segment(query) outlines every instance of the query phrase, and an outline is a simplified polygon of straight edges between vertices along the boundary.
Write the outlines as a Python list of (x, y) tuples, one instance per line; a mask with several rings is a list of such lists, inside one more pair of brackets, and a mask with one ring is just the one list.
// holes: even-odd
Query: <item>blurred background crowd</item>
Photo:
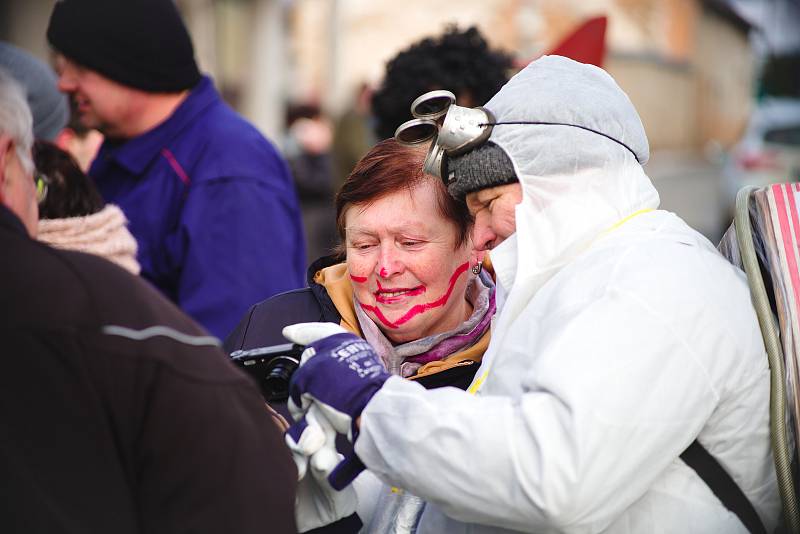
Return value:
[[(433, 40), (406, 58), (420, 76), (410, 88), (397, 81), (386, 91), (386, 64), (401, 51), (427, 37), (444, 41), (443, 33), (449, 31), (453, 49), (450, 69), (462, 72), (485, 69), (461, 41), (484, 39), (491, 50), (508, 56), (509, 75), (540, 55), (555, 52), (606, 68), (630, 96), (643, 119), (654, 155), (645, 169), (658, 187), (663, 207), (676, 212), (716, 243), (727, 225), (736, 191), (744, 184), (800, 179), (800, 1), (791, 0), (407, 0), (401, 3), (382, 0), (181, 0), (177, 3), (192, 36), (200, 69), (212, 76), (224, 99), (277, 144), (290, 164), (301, 204), (306, 231), (308, 260), (329, 252), (336, 237), (331, 221), (333, 193), (354, 164), (375, 141), (391, 135), (396, 124), (384, 124), (375, 115), (389, 113), (387, 99), (397, 110), (402, 99), (426, 89), (423, 78), (442, 66), (431, 64)], [(0, 4), (0, 40), (12, 43), (49, 62), (51, 56), (44, 34), (54, 0), (11, 0)], [(481, 105), (489, 96), (461, 94), (460, 105)]]

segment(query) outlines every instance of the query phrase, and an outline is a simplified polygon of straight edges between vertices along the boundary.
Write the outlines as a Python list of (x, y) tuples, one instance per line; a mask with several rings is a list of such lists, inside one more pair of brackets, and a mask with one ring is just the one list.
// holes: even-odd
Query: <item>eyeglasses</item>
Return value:
[(47, 197), (48, 187), (50, 183), (50, 180), (48, 176), (40, 171), (36, 170), (34, 173), (33, 178), (36, 190), (36, 196), (38, 204), (41, 205)]
[(481, 107), (469, 108), (455, 105), (455, 94), (446, 90), (436, 90), (425, 93), (411, 103), (411, 113), (415, 118), (400, 125), (395, 132), (395, 137), (400, 144), (413, 145), (433, 140), (424, 164), (424, 172), (442, 178), (446, 184), (448, 180), (447, 165), (447, 157), (453, 157), (467, 152), (485, 142), (490, 136), (495, 119), (489, 110)]

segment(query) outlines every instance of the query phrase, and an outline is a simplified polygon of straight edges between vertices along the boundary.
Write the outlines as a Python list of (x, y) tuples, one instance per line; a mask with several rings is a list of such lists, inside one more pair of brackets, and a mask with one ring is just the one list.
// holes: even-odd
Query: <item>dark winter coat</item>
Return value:
[(99, 257), (53, 249), (29, 238), (17, 216), (0, 204), (0, 298), (3, 369), (0, 376), (0, 519), (3, 532), (50, 533), (220, 533), (295, 532), (294, 503), (296, 469), (255, 387), (216, 346), (217, 341), (142, 280)]

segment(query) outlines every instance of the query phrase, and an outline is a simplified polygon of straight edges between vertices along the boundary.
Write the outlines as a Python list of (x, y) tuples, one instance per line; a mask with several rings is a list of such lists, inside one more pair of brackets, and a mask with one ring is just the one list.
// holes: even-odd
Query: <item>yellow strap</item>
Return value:
[[(617, 229), (631, 219), (642, 214), (654, 211), (654, 208), (645, 208), (637, 211), (629, 215), (618, 221), (600, 234), (604, 235)], [(468, 389), (468, 393), (473, 395), (476, 394), (488, 376), (489, 370), (487, 368), (478, 379), (476, 379)]]
[(645, 208), (647, 209), (642, 209), (635, 212), (618, 221), (608, 228), (601, 233), (605, 234), (612, 231), (617, 229), (631, 219), (639, 215), (650, 212), (655, 210), (651, 208)]
[(488, 375), (488, 369), (482, 373), (482, 374), (478, 379), (474, 381), (472, 385), (468, 389), (468, 393), (474, 395), (479, 389), (487, 377)]

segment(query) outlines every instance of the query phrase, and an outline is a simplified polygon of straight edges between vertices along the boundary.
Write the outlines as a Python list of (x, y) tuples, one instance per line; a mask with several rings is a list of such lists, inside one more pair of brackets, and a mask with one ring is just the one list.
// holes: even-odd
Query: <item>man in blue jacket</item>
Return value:
[(142, 275), (218, 338), (226, 336), (249, 305), (279, 292), (302, 286), (305, 262), (303, 234), (296, 197), (287, 166), (272, 144), (222, 101), (210, 78), (201, 75), (195, 62), (192, 42), (172, 0), (62, 0), (55, 5), (46, 34), (55, 50), (60, 89), (71, 96), (83, 125), (98, 129), (107, 137), (89, 171), (106, 201), (120, 205), (130, 221), (130, 229), (138, 241)]

